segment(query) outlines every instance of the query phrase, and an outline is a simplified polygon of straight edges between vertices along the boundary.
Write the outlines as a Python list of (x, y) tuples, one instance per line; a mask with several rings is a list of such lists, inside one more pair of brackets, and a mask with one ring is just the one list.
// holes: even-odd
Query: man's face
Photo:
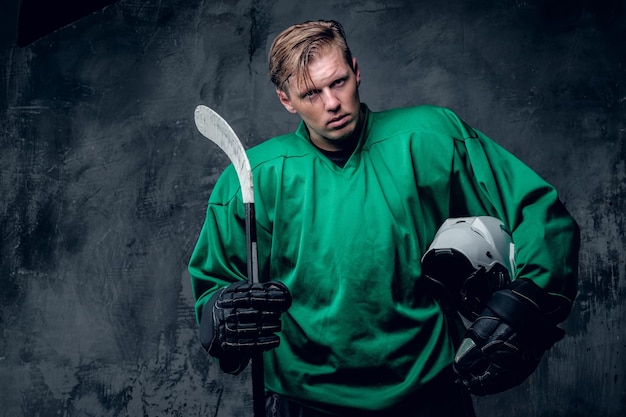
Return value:
[(354, 57), (351, 68), (338, 47), (326, 47), (308, 66), (311, 85), (296, 84), (295, 80), (285, 85), (289, 94), (277, 89), (278, 96), (282, 104), (289, 112), (297, 114), (301, 117), (308, 128), (312, 142), (319, 147), (326, 150), (342, 150), (342, 141), (351, 138), (360, 122), (360, 101), (358, 93), (358, 86), (360, 82), (360, 72)]

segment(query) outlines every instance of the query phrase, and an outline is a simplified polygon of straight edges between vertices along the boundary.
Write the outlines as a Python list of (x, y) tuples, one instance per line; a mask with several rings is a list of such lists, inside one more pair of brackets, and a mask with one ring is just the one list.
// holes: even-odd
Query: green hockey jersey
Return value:
[[(325, 404), (369, 410), (382, 410), (410, 396), (452, 362), (453, 350), (443, 312), (426, 289), (419, 262), (442, 222), (449, 217), (488, 215), (500, 218), (511, 231), (516, 249), (517, 276), (531, 279), (544, 288), (573, 299), (576, 289), (578, 228), (559, 200), (554, 188), (511, 154), (478, 131), (471, 128), (449, 110), (430, 106), (374, 112), (366, 108), (366, 119), (357, 148), (342, 169), (312, 145), (303, 122), (294, 133), (270, 139), (248, 151), (254, 177), (260, 271), (262, 279), (284, 281), (293, 296), (293, 306), (282, 316), (281, 346), (264, 354), (266, 389), (311, 404)], [(221, 287), (246, 277), (245, 215), (237, 177), (231, 165), (218, 180), (210, 197), (205, 222), (189, 264), (198, 318), (206, 301)]]

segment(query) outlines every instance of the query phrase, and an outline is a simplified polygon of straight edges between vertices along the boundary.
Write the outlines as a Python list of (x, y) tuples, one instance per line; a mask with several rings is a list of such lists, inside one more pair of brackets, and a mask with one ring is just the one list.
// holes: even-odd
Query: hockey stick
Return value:
[[(254, 199), (252, 170), (243, 145), (229, 124), (215, 111), (204, 105), (198, 105), (195, 110), (194, 117), (196, 126), (200, 133), (217, 145), (225, 152), (233, 165), (238, 177), (242, 194), (242, 198), (245, 208), (245, 221), (247, 252), (247, 276), (249, 281), (254, 284), (259, 282), (258, 269), (258, 258), (256, 224), (256, 220), (254, 208)], [(260, 417), (265, 416), (264, 371), (263, 366), (263, 355), (261, 351), (251, 358), (253, 409), (254, 417)]]

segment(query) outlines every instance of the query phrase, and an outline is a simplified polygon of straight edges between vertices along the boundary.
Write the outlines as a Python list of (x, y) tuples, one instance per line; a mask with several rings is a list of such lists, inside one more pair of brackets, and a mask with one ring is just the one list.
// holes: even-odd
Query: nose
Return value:
[(336, 95), (334, 94), (332, 90), (326, 90), (323, 95), (323, 99), (324, 105), (326, 110), (330, 112), (335, 112), (339, 110), (340, 106), (340, 101)]

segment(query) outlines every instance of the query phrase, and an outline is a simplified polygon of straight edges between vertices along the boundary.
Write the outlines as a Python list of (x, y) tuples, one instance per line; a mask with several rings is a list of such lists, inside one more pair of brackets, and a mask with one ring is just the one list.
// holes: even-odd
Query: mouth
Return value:
[(337, 128), (341, 127), (346, 124), (349, 120), (349, 115), (343, 115), (335, 117), (328, 122), (328, 126), (333, 128)]

